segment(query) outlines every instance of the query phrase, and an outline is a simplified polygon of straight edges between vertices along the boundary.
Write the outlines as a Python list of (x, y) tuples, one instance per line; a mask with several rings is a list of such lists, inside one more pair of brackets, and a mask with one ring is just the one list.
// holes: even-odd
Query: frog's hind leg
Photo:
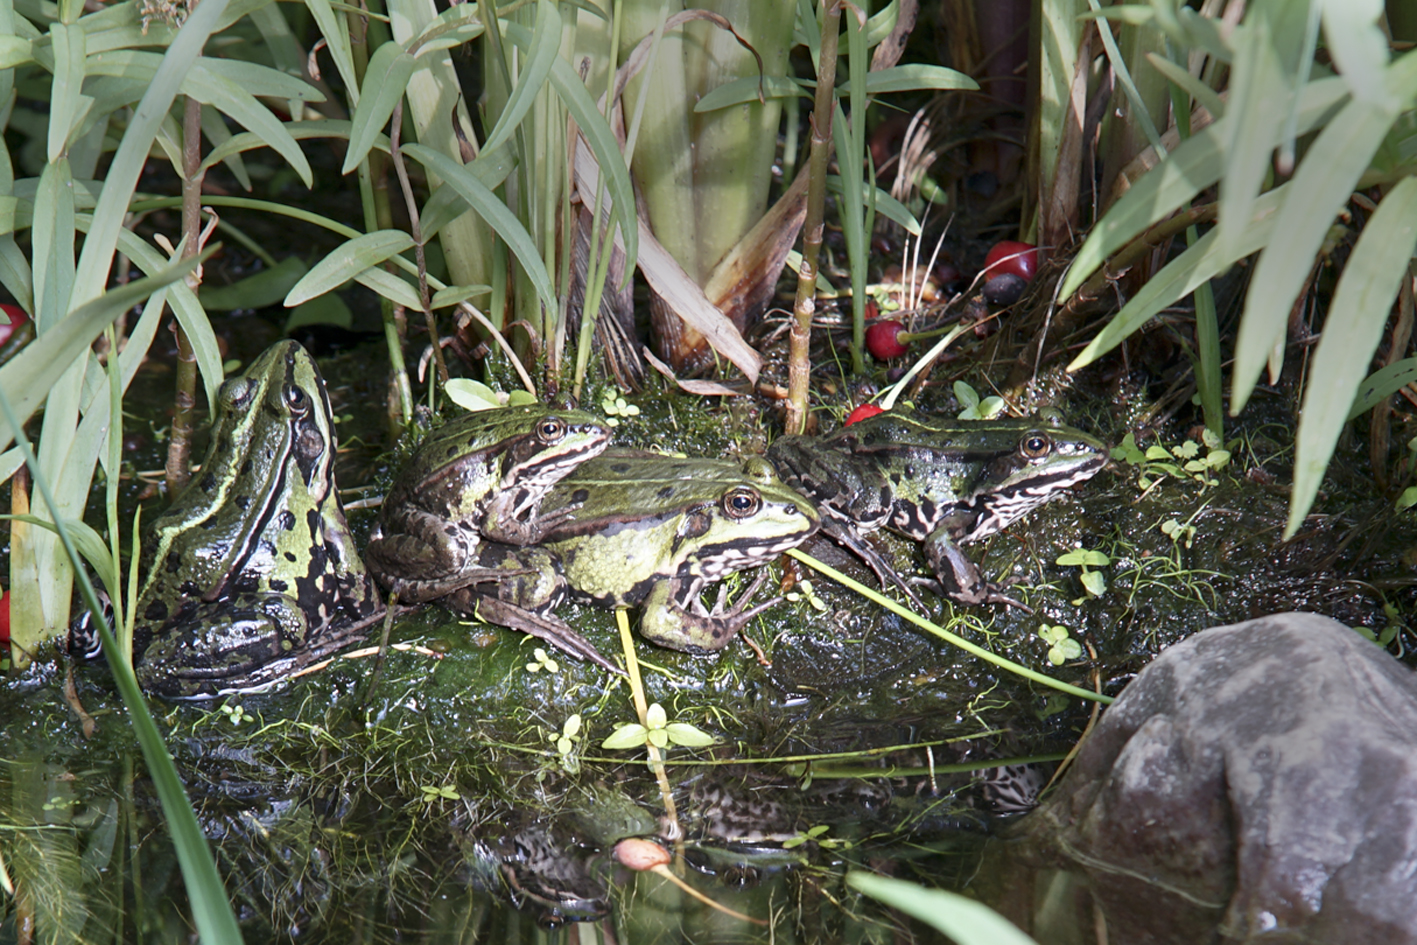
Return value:
[(538, 614), (493, 596), (471, 592), (465, 589), (448, 600), (455, 608), (495, 624), (517, 630), (546, 641), (569, 655), (592, 663), (618, 675), (625, 675), (624, 671), (606, 658), (587, 640), (554, 614)]
[(882, 554), (866, 541), (864, 537), (854, 527), (824, 520), (823, 529), (839, 543), (854, 553), (871, 568), (883, 588), (892, 585), (900, 589), (917, 609), (922, 612), (927, 609), (908, 581), (901, 576)]

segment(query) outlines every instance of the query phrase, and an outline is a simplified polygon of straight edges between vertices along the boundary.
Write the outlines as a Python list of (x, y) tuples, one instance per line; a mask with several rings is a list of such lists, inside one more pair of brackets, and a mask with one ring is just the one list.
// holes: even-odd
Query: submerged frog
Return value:
[[(727, 645), (746, 623), (778, 600), (745, 608), (763, 579), (759, 578), (734, 606), (726, 608), (726, 587), (710, 611), (699, 598), (706, 585), (739, 570), (758, 566), (807, 539), (819, 526), (819, 515), (801, 495), (781, 483), (769, 465), (757, 458), (741, 463), (704, 459), (679, 459), (649, 453), (611, 451), (581, 466), (549, 492), (543, 508), (550, 514), (572, 513), (545, 533), (539, 551), (555, 559), (538, 565), (516, 549), (502, 548), (500, 565), (509, 570), (521, 567), (534, 574), (501, 582), (495, 597), (500, 604), (512, 604), (520, 621), (537, 620), (564, 627), (550, 612), (564, 589), (575, 597), (614, 606), (642, 604), (641, 635), (662, 646), (694, 653), (714, 652)], [(473, 610), (484, 597), (470, 587), (452, 599), (460, 609)]]
[(481, 411), (461, 416), (433, 431), (422, 443), (397, 478), (383, 506), (382, 518), (365, 552), (372, 572), (405, 603), (428, 601), (491, 575), (476, 565), (478, 544), (484, 538), (517, 546), (537, 543), (548, 527), (568, 519), (573, 511), (563, 507), (548, 516), (540, 510), (547, 491), (577, 466), (606, 449), (611, 430), (589, 414), (534, 405)]
[(1017, 603), (988, 582), (958, 546), (991, 536), (1043, 503), (1096, 474), (1108, 460), (1105, 445), (1082, 431), (1036, 419), (968, 421), (924, 417), (909, 411), (891, 411), (854, 423), (827, 437), (782, 436), (771, 445), (767, 455), (787, 482), (815, 501), (824, 519), (823, 530), (868, 562), (883, 583), (894, 582), (919, 604), (912, 590), (862, 536), (883, 526), (924, 543), (927, 559), (945, 595), (964, 604)]
[[(265, 351), (241, 377), (228, 380), (220, 389), (209, 451), (198, 473), (153, 526), (144, 551), (150, 570), (137, 599), (133, 654), (138, 679), (144, 688), (167, 698), (202, 698), (263, 687), (287, 677), (351, 643), (384, 612), (377, 592), (358, 554), (337, 497), (333, 470), (336, 442), (329, 402), (315, 361), (297, 343), (286, 340)], [(98, 641), (78, 627), (70, 649), (93, 651)]]

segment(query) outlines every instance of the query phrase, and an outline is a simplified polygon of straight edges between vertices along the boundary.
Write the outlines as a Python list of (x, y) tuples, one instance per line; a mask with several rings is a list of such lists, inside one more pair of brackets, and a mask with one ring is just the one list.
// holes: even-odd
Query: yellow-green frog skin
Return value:
[(823, 529), (870, 564), (883, 583), (894, 582), (913, 598), (913, 592), (863, 536), (883, 526), (924, 543), (927, 558), (945, 596), (965, 604), (1016, 603), (987, 581), (958, 546), (993, 535), (1043, 503), (1096, 474), (1108, 461), (1105, 444), (1080, 430), (1036, 418), (969, 421), (930, 417), (908, 410), (894, 410), (858, 421), (827, 437), (782, 436), (773, 442), (766, 455), (786, 481), (811, 499), (823, 515)]
[(378, 593), (357, 552), (337, 496), (333, 469), (336, 441), (328, 398), (315, 361), (297, 343), (285, 340), (262, 353), (242, 376), (228, 380), (220, 389), (208, 453), (194, 478), (152, 527), (144, 552), (150, 570), (137, 598), (133, 661), (142, 687), (166, 698), (201, 698), (261, 688), (284, 679), (358, 639), (383, 612)]
[[(740, 570), (756, 567), (806, 540), (819, 526), (819, 515), (801, 495), (784, 485), (760, 457), (743, 463), (708, 459), (681, 459), (653, 454), (612, 450), (587, 462), (550, 491), (543, 506), (545, 512), (571, 511), (570, 516), (545, 532), (540, 549), (552, 556), (564, 589), (575, 597), (613, 606), (642, 604), (641, 635), (663, 647), (697, 653), (715, 652), (728, 644), (746, 623), (777, 600), (744, 609), (757, 583), (732, 608), (725, 608), (723, 593), (711, 611), (699, 599), (707, 584)], [(510, 601), (527, 613), (545, 617), (555, 595), (532, 594)], [(514, 557), (502, 559), (503, 567), (527, 559)], [(522, 580), (524, 586), (546, 587), (544, 583)], [(512, 584), (502, 584), (503, 598)], [(476, 606), (470, 598), (462, 606)]]
[(366, 560), (380, 582), (397, 593), (401, 602), (413, 603), (437, 599), (464, 585), (494, 577), (477, 564), (477, 546), (483, 539), (524, 546), (540, 540), (548, 525), (570, 514), (560, 509), (550, 519), (540, 509), (547, 491), (576, 467), (607, 448), (611, 432), (604, 422), (579, 411), (532, 405), (478, 411), (458, 417), (430, 433), (400, 472), (384, 503), (380, 521), (366, 549)]

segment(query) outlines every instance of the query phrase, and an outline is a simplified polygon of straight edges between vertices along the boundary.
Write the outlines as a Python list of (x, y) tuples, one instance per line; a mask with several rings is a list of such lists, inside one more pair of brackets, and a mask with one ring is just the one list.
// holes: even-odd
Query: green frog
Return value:
[(538, 553), (552, 558), (537, 565), (514, 548), (487, 549), (501, 568), (533, 572), (501, 582), (494, 596), (469, 586), (449, 601), (468, 612), (490, 597), (500, 605), (512, 605), (519, 630), (529, 621), (565, 626), (549, 612), (563, 593), (610, 606), (642, 604), (641, 634), (658, 645), (693, 653), (709, 653), (723, 648), (755, 616), (778, 601), (745, 607), (766, 576), (760, 576), (735, 605), (726, 608), (726, 587), (711, 610), (699, 598), (706, 585), (736, 571), (758, 566), (807, 539), (819, 526), (819, 515), (801, 495), (784, 485), (760, 457), (741, 463), (709, 459), (681, 459), (650, 453), (612, 450), (585, 463), (550, 491), (542, 508), (559, 519), (543, 536)]
[(770, 446), (767, 456), (788, 483), (814, 500), (823, 516), (823, 530), (867, 562), (883, 583), (896, 583), (919, 605), (914, 592), (863, 536), (883, 526), (924, 543), (927, 558), (944, 595), (965, 604), (1018, 603), (986, 580), (958, 546), (990, 537), (1041, 504), (1096, 474), (1107, 461), (1107, 449), (1099, 440), (1079, 430), (1041, 419), (966, 421), (930, 417), (898, 409), (851, 424), (827, 437), (781, 436)]
[(415, 603), (439, 598), (466, 584), (496, 576), (477, 566), (477, 546), (484, 538), (505, 544), (527, 545), (539, 542), (548, 527), (568, 520), (574, 511), (563, 506), (548, 516), (540, 510), (547, 491), (576, 467), (604, 450), (610, 440), (610, 428), (587, 413), (535, 405), (481, 411), (458, 417), (429, 434), (399, 474), (384, 503), (380, 521), (366, 549), (366, 560), (379, 581), (397, 593), (402, 602)]
[[(336, 440), (329, 402), (316, 363), (297, 342), (284, 341), (263, 352), (243, 375), (226, 381), (220, 389), (209, 449), (199, 471), (152, 528), (143, 552), (150, 569), (137, 597), (133, 655), (139, 682), (146, 689), (169, 699), (205, 698), (264, 687), (288, 677), (354, 641), (384, 613), (379, 595), (357, 552), (337, 496), (333, 468)], [(71, 639), (71, 649), (91, 649), (95, 640)]]

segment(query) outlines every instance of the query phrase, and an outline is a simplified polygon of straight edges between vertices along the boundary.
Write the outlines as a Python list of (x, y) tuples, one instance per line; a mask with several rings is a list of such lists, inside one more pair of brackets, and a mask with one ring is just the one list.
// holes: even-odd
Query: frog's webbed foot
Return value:
[(714, 607), (710, 610), (705, 609), (697, 594), (693, 595), (690, 607), (696, 616), (721, 624), (733, 634), (739, 633), (753, 618), (782, 601), (783, 597), (779, 595), (745, 610), (745, 607), (753, 598), (769, 576), (766, 571), (762, 571), (749, 587), (743, 592), (732, 606), (728, 606), (728, 586), (721, 583)]
[(462, 607), (470, 603), (479, 618), (522, 632), (546, 641), (571, 656), (588, 661), (618, 675), (625, 675), (624, 671), (604, 657), (592, 644), (554, 614), (538, 614), (495, 597), (460, 592)]
[(700, 599), (705, 580), (697, 578), (684, 583), (673, 581), (661, 583), (646, 599), (640, 630), (642, 636), (660, 646), (689, 653), (706, 654), (719, 651), (729, 644), (753, 618), (782, 600), (780, 596), (752, 607), (747, 606), (768, 576), (764, 571), (730, 607), (727, 600), (728, 588), (722, 584), (714, 608), (706, 608)]
[(585, 502), (571, 502), (559, 508), (543, 513), (540, 509), (541, 497), (530, 503), (518, 503), (514, 497), (509, 496), (505, 501), (494, 500), (489, 505), (480, 527), (482, 534), (495, 541), (521, 546), (532, 545), (542, 542), (546, 536), (574, 519)]
[(408, 603), (426, 602), (445, 595), (458, 588), (492, 579), (493, 573), (474, 566), (481, 537), (472, 526), (440, 518), (418, 509), (401, 513), (394, 526), (385, 521), (377, 525), (365, 550), (365, 562), (370, 572), (387, 588), (398, 593), (400, 599)]

